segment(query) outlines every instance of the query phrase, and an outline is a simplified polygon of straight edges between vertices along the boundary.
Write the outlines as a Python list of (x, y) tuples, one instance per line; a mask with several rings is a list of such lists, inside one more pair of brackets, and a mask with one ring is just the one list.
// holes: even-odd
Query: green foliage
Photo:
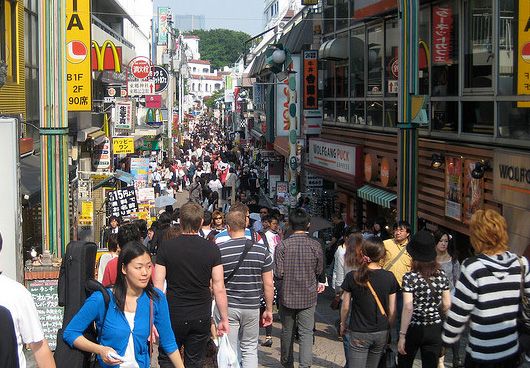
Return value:
[(205, 99), (205, 105), (210, 109), (211, 109), (215, 108), (215, 104), (216, 100), (222, 97), (224, 97), (224, 89), (222, 89), (220, 90), (214, 91), (210, 97), (207, 98), (209, 99)]
[(244, 54), (248, 45), (243, 44), (245, 41), (251, 38), (251, 36), (243, 32), (224, 29), (214, 29), (210, 30), (196, 30), (191, 32), (190, 34), (198, 36), (200, 38), (199, 51), (203, 60), (209, 60), (213, 69), (220, 69), (225, 66), (230, 66), (243, 54)]

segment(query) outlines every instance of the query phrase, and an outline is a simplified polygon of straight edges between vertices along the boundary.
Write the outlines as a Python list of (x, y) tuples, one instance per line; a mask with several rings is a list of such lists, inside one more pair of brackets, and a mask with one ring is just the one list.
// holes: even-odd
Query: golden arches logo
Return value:
[(96, 57), (97, 65), (97, 71), (104, 71), (104, 62), (105, 52), (106, 48), (110, 46), (114, 60), (114, 69), (116, 73), (121, 73), (121, 66), (119, 56), (115, 45), (111, 40), (107, 40), (99, 47), (98, 42), (92, 39), (92, 45), (94, 48)]

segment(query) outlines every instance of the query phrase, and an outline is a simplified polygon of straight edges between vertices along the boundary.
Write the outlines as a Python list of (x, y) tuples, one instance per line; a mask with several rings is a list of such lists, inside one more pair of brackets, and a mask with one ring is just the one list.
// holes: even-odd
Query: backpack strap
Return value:
[(238, 262), (235, 267), (231, 272), (224, 280), (225, 285), (232, 279), (237, 271), (240, 267), (246, 256), (250, 250), (253, 246), (254, 242), (251, 240), (247, 239), (245, 243), (245, 245), (244, 249), (239, 258)]

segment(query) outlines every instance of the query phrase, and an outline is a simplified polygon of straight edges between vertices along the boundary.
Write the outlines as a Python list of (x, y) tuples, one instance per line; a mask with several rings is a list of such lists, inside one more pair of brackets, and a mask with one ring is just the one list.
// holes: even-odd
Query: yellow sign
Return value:
[[(530, 24), (529, 26), (530, 18), (530, 3), (527, 1), (519, 1), (518, 44), (518, 58), (517, 60), (518, 64), (517, 91), (518, 95), (530, 95)], [(517, 107), (521, 108), (525, 107), (526, 108), (530, 107), (530, 101), (517, 101)]]
[(93, 202), (91, 201), (82, 201), (81, 204), (81, 213), (78, 221), (79, 225), (90, 226), (94, 225), (93, 224)]
[(133, 137), (117, 137), (113, 138), (113, 153), (116, 154), (123, 154), (134, 153), (134, 141)]
[(119, 55), (115, 45), (112, 41), (108, 40), (104, 41), (100, 48), (96, 40), (92, 40), (92, 45), (95, 51), (96, 58), (97, 64), (97, 71), (104, 71), (104, 62), (106, 47), (110, 47), (112, 54), (114, 62), (114, 71), (117, 73), (121, 73), (121, 63)]
[(92, 111), (92, 82), (91, 59), (91, 25), (90, 0), (66, 0), (66, 13), (67, 17), (66, 22), (67, 26), (66, 31), (67, 84), (67, 102), (69, 111)]

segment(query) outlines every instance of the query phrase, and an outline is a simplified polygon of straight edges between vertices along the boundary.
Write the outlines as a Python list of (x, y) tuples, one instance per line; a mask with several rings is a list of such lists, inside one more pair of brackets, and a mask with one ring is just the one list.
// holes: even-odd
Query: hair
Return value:
[(111, 252), (116, 252), (118, 247), (118, 239), (117, 234), (113, 233), (114, 234), (110, 234), (107, 241), (108, 246), (108, 250)]
[[(123, 268), (126, 268), (129, 263), (135, 259), (145, 254), (150, 255), (149, 251), (140, 241), (130, 241), (122, 250), (118, 258), (117, 273), (116, 282), (113, 288), (113, 291), (117, 306), (123, 312), (125, 307), (125, 303), (127, 291), (127, 282), (124, 274), (123, 273)], [(151, 278), (144, 290), (145, 290), (150, 299), (158, 300), (159, 296), (155, 290), (151, 280)]]
[(231, 231), (240, 231), (245, 229), (246, 227), (246, 212), (242, 212), (236, 209), (237, 210), (230, 210), (227, 215), (226, 218), (226, 222), (228, 226), (229, 226)]
[(485, 210), (479, 210), (474, 213), (470, 222), (470, 240), (472, 245), (476, 252), (491, 255), (497, 254), (508, 250), (508, 244), (509, 238), (507, 230), (507, 224), (505, 218), (496, 211), (489, 209)]
[(109, 218), (109, 223), (110, 225), (111, 221), (116, 220), (119, 226), (121, 224), (121, 220), (120, 217), (119, 217), (115, 215), (111, 215)]
[(204, 211), (203, 225), (201, 226), (210, 226), (212, 221), (212, 212), (208, 211)]
[(357, 284), (365, 286), (368, 282), (370, 269), (368, 267), (369, 262), (380, 262), (386, 255), (386, 250), (384, 246), (383, 240), (379, 237), (375, 236), (370, 236), (362, 240), (359, 254), (360, 256), (358, 260), (359, 267), (355, 273), (354, 271), (354, 279)]
[(119, 246), (123, 250), (126, 245), (130, 242), (135, 241), (140, 241), (141, 237), (140, 231), (136, 225), (131, 223), (129, 223), (119, 227), (118, 232), (117, 238)]
[(166, 212), (161, 213), (158, 219), (158, 228), (162, 230), (165, 229), (166, 229), (171, 225), (172, 219), (172, 213)]
[(292, 210), (289, 214), (289, 222), (293, 231), (305, 231), (309, 228), (308, 227), (310, 220), (309, 216), (306, 212), (306, 211), (300, 208), (297, 208)]
[(424, 279), (428, 279), (436, 275), (439, 271), (440, 267), (437, 261), (435, 260), (427, 262), (420, 261), (412, 259), (411, 266), (411, 270), (420, 274)]
[(262, 209), (266, 209), (269, 214), (270, 212), (270, 210), (268, 206), (260, 206), (259, 211), (260, 209), (260, 213)]
[(401, 221), (396, 222), (393, 227), (393, 230), (395, 230), (399, 228), (406, 230), (406, 231), (409, 235), (411, 232), (411, 226), (409, 222), (404, 220), (399, 220)]
[(237, 203), (232, 206), (231, 205), (230, 211), (236, 211), (244, 213), (246, 216), (246, 213), (250, 212), (249, 207), (246, 205), (242, 203)]
[(180, 225), (173, 225), (171, 226), (163, 232), (162, 239), (163, 241), (168, 240), (174, 239), (178, 237), (182, 234), (182, 229)]
[(195, 233), (199, 231), (201, 227), (202, 222), (204, 215), (204, 211), (202, 207), (198, 204), (193, 202), (187, 202), (181, 207), (180, 212), (180, 223), (182, 227), (183, 232), (188, 233)]
[(345, 245), (346, 251), (344, 257), (344, 262), (346, 266), (353, 269), (358, 265), (359, 254), (361, 253), (361, 246), (363, 239), (362, 232), (356, 231), (344, 236), (346, 240)]
[(133, 221), (133, 225), (134, 223), (138, 228), (140, 232), (141, 237), (144, 238), (147, 236), (147, 224), (146, 220), (142, 219), (138, 219)]

